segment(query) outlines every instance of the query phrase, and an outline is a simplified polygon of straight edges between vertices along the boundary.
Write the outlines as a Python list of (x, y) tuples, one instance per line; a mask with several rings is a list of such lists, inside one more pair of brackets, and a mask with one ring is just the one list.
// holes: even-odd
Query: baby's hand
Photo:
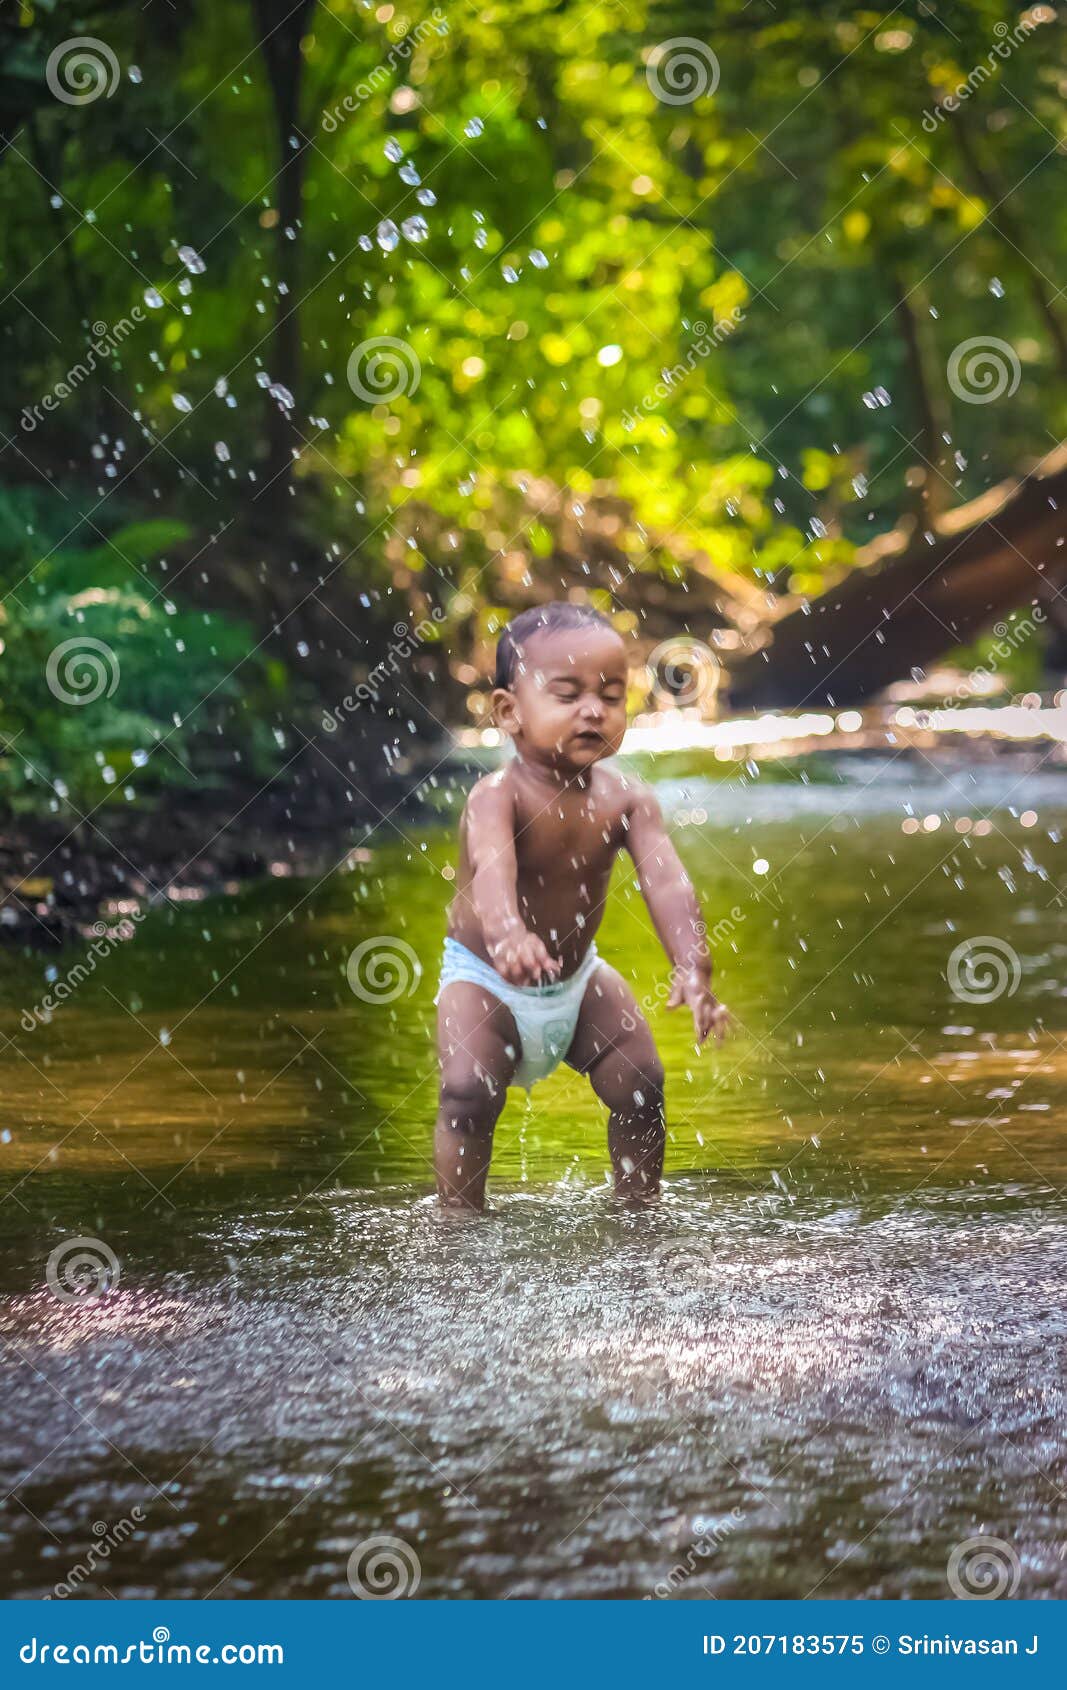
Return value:
[(711, 992), (708, 976), (699, 969), (676, 969), (666, 1007), (671, 1010), (685, 1003), (691, 1008), (698, 1043), (702, 1045), (713, 1030), (717, 1044), (721, 1045), (728, 1029), (730, 1014)]
[(490, 947), (494, 966), (499, 974), (511, 984), (522, 986), (541, 984), (544, 979), (551, 981), (559, 975), (562, 965), (558, 959), (553, 958), (542, 940), (535, 934), (523, 928)]

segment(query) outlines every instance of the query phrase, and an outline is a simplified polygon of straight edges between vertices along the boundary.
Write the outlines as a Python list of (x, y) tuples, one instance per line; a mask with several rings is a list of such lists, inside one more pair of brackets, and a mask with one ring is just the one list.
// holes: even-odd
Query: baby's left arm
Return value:
[(651, 792), (641, 788), (635, 795), (626, 814), (626, 847), (634, 861), (639, 883), (661, 942), (675, 968), (668, 1009), (687, 1003), (692, 1010), (698, 1041), (702, 1044), (713, 1029), (720, 1044), (726, 1031), (727, 1012), (710, 991), (712, 961), (706, 939), (706, 928), (694, 888), (667, 833), (659, 804)]

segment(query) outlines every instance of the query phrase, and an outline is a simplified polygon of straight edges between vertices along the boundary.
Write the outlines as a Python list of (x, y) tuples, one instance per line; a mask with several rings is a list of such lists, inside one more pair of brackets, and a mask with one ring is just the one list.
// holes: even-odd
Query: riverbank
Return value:
[(219, 893), (232, 893), (255, 881), (321, 874), (333, 863), (340, 863), (375, 827), (422, 814), (417, 772), (407, 762), (403, 776), (361, 767), (358, 784), (337, 779), (338, 769), (324, 771), (309, 757), (286, 783), (260, 790), (184, 793), (166, 798), (157, 809), (137, 814), (114, 805), (83, 817), (67, 814), (47, 820), (37, 816), (9, 817), (0, 831), (0, 942), (48, 948), (86, 937), (96, 922), (169, 903), (198, 902)]
[[(289, 786), (247, 797), (186, 796), (159, 812), (133, 817), (115, 809), (85, 822), (11, 822), (0, 835), (0, 941), (36, 947), (56, 946), (88, 934), (95, 923), (164, 903), (198, 902), (260, 880), (322, 875), (376, 836), (376, 843), (455, 807), (471, 782), (507, 754), (495, 730), (459, 730), (451, 744), (437, 743), (392, 772), (360, 770), (360, 788), (323, 782), (313, 762)], [(1029, 813), (1067, 796), (1067, 710), (1036, 698), (1026, 706), (972, 706), (924, 710), (906, 704), (862, 712), (777, 714), (708, 722), (685, 710), (638, 718), (628, 732), (621, 759), (641, 778), (657, 781), (687, 820), (709, 813), (770, 819), (779, 813), (790, 788), (812, 789), (804, 806), (898, 813), (903, 826), (918, 811), (982, 823), (988, 811), (1003, 808)]]

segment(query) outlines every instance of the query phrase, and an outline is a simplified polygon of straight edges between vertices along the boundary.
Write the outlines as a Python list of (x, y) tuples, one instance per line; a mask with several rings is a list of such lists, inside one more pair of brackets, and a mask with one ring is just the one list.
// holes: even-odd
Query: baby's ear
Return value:
[(513, 735), (519, 727), (518, 708), (514, 694), (509, 689), (495, 688), (492, 694), (492, 718), (494, 723), (502, 732)]

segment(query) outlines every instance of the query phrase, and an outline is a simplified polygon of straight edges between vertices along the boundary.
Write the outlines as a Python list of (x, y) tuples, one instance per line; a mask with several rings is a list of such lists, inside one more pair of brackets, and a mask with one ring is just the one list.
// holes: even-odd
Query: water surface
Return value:
[[(1067, 1090), (1061, 776), (1002, 768), (951, 771), (862, 760), (809, 787), (670, 779), (660, 789), (719, 942), (719, 988), (738, 1019), (730, 1046), (698, 1055), (683, 1019), (660, 1008), (665, 970), (632, 878), (620, 870), (599, 946), (646, 998), (669, 1073), (668, 1187), (658, 1211), (620, 1213), (608, 1193), (603, 1119), (583, 1080), (564, 1070), (527, 1099), (515, 1090), (497, 1130), (490, 1217), (441, 1220), (428, 1196), (434, 1077), (431, 998), (455, 848), (447, 829), (387, 825), (321, 881), (276, 880), (235, 897), (156, 910), (33, 1032), (19, 1021), (79, 957), (6, 956), (0, 1206), (5, 1418), (0, 1556), (9, 1595), (47, 1595), (123, 1519), (137, 1527), (75, 1589), (86, 1596), (349, 1596), (349, 1553), (376, 1535), (400, 1539), (419, 1563), (421, 1597), (952, 1596), (945, 1571), (954, 1548), (978, 1534), (1002, 1539), (1018, 1596), (1067, 1595), (1062, 1507), (1066, 1248), (1062, 1122)], [(45, 1282), (50, 1252), (77, 1235), (104, 1242), (120, 1264), (116, 1286), (97, 1300), (59, 1301)], [(997, 940), (1005, 987), (984, 1003), (959, 998), (945, 974), (960, 944)], [(358, 944), (386, 937), (410, 947), (378, 1003), (352, 993), (345, 966)]]

